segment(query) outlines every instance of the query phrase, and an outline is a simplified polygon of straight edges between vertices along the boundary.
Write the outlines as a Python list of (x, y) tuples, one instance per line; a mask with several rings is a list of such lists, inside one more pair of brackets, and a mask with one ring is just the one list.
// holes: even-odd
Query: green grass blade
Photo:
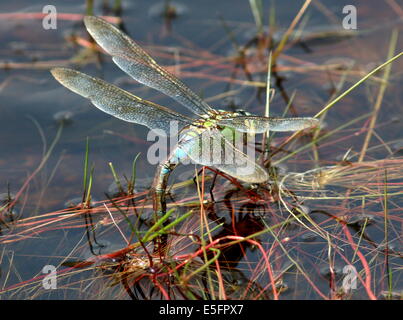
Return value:
[(130, 195), (134, 193), (134, 189), (136, 180), (136, 166), (137, 160), (139, 157), (141, 153), (139, 152), (134, 159), (132, 165), (132, 172), (129, 187), (130, 190), (128, 190)]
[(83, 183), (83, 193), (82, 202), (85, 202), (86, 196), (87, 184), (88, 172), (88, 168), (89, 150), (89, 137), (87, 137), (86, 140), (86, 147), (84, 163)]
[(121, 184), (120, 180), (117, 175), (113, 165), (112, 162), (109, 162), (108, 164), (110, 168), (115, 182), (118, 188), (119, 192), (124, 193), (124, 190)]
[(319, 112), (314, 116), (316, 118), (320, 116), (331, 108), (339, 101), (363, 83), (369, 78), (377, 72), (386, 66), (399, 58), (403, 55), (403, 52), (400, 52), (400, 53), (396, 55), (379, 66), (374, 69), (365, 76), (344, 92), (332, 101), (327, 105)]

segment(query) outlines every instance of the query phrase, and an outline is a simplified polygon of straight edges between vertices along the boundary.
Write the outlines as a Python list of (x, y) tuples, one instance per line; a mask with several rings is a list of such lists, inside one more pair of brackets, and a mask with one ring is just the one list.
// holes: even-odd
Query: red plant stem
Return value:
[[(274, 300), (279, 300), (277, 289), (276, 289), (274, 277), (268, 257), (261, 244), (258, 242), (257, 241), (248, 239), (247, 241), (256, 246), (257, 246), (262, 253), (263, 256), (266, 263), (269, 276), (271, 285), (272, 287)], [(242, 239), (244, 237), (231, 237), (235, 239), (234, 240), (238, 239)]]
[(367, 261), (365, 257), (357, 247), (347, 226), (345, 223), (342, 223), (342, 227), (345, 234), (348, 240), (350, 245), (354, 251), (355, 252), (356, 252), (364, 268), (366, 276), (365, 280), (365, 284), (364, 286), (368, 295), (371, 300), (377, 300), (376, 296), (374, 294), (371, 289), (371, 274), (369, 266)]
[[(270, 263), (266, 253), (260, 243), (256, 241), (239, 236), (227, 236), (220, 238), (216, 239), (212, 242), (210, 244), (206, 245), (204, 249), (201, 248), (195, 252), (189, 255), (177, 256), (176, 259), (186, 259), (182, 263), (178, 264), (175, 268), (177, 270), (183, 266), (188, 263), (189, 260), (203, 253), (203, 250), (210, 248), (218, 244), (224, 240), (245, 240), (258, 247), (262, 254), (266, 263), (271, 285), (273, 290), (273, 295), (275, 300), (278, 300), (278, 294), (276, 289), (275, 284), (274, 278)], [(167, 275), (173, 272), (173, 269), (171, 272), (158, 274), (157, 277), (162, 277)]]
[(171, 300), (168, 294), (161, 284), (158, 281), (154, 275), (152, 278), (152, 280), (154, 284), (161, 292), (166, 300)]

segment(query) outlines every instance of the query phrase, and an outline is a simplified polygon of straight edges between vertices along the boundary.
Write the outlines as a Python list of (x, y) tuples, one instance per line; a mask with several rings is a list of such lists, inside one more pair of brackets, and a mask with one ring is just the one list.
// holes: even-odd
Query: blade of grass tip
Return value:
[(308, 7), (311, 2), (311, 0), (306, 0), (305, 2), (292, 22), (280, 41), (279, 45), (278, 45), (273, 54), (273, 64), (276, 64), (276, 60), (279, 55), (282, 51), (290, 36), (295, 27)]
[[(266, 103), (264, 113), (265, 118), (270, 116), (270, 103), (271, 97), (270, 90), (271, 72), (272, 52), (270, 51), (269, 55), (269, 59), (267, 63), (267, 69), (266, 90)], [(269, 130), (267, 130), (263, 135), (263, 145), (262, 160), (262, 165), (264, 165), (264, 163), (265, 155), (270, 153), (270, 139)]]
[(90, 15), (92, 16), (94, 11), (93, 9), (94, 5), (94, 1), (92, 0), (86, 0), (86, 15)]
[(122, 9), (121, 0), (115, 0), (113, 10), (115, 12), (120, 12)]
[(206, 237), (210, 234), (211, 234), (216, 230), (217, 230), (223, 226), (224, 224), (225, 223), (221, 223), (217, 225), (216, 226), (209, 230), (208, 231), (208, 232), (203, 233), (202, 237)]
[(124, 190), (121, 184), (120, 180), (117, 175), (113, 165), (112, 162), (109, 162), (108, 164), (110, 168), (115, 182), (118, 188), (119, 192), (124, 193)]
[(134, 159), (132, 165), (132, 172), (130, 182), (130, 189), (132, 189), (127, 191), (130, 191), (128, 192), (132, 194), (134, 193), (134, 189), (136, 180), (136, 166), (137, 160), (139, 157), (141, 153), (142, 152), (139, 152)]
[(316, 118), (320, 116), (331, 108), (339, 101), (364, 82), (373, 75), (380, 70), (391, 63), (399, 58), (403, 55), (403, 52), (401, 52), (374, 69), (345, 91), (332, 101), (328, 104), (319, 112), (314, 116)]
[(385, 169), (384, 188), (384, 230), (385, 258), (386, 270), (387, 274), (388, 284), (388, 298), (390, 299), (392, 296), (393, 287), (392, 284), (392, 271), (390, 267), (389, 260), (389, 237), (388, 226), (389, 222), (388, 211), (388, 182), (387, 169)]
[[(361, 151), (360, 155), (357, 162), (362, 162), (365, 156), (370, 140), (372, 136), (375, 125), (379, 111), (381, 107), (383, 99), (388, 83), (391, 68), (392, 64), (390, 64), (385, 67), (384, 74), (382, 80), (383, 80), (380, 86), (379, 91), (374, 107), (373, 115), (370, 121), (368, 129)], [(392, 58), (395, 52), (396, 47), (398, 38), (398, 30), (394, 29), (391, 36), (388, 53), (388, 60)]]
[(252, 13), (253, 14), (256, 26), (258, 35), (262, 35), (263, 31), (263, 8), (262, 1), (260, 0), (249, 0), (249, 2)]
[[(27, 119), (28, 117), (34, 124), (37, 129), (41, 139), (43, 147), (42, 154), (43, 157), (46, 153), (47, 147), (47, 141), (43, 130), (39, 123), (32, 117), (29, 115), (27, 115)], [(60, 126), (63, 126), (63, 121), (61, 121), (60, 124)]]
[(94, 164), (92, 164), (89, 177), (88, 188), (86, 192), (85, 206), (86, 208), (90, 208), (91, 204), (91, 192), (93, 180)]
[(89, 138), (87, 135), (86, 142), (86, 148), (84, 161), (84, 165), (83, 182), (83, 194), (82, 201), (84, 204), (86, 197), (87, 184), (88, 172), (88, 168), (89, 150)]

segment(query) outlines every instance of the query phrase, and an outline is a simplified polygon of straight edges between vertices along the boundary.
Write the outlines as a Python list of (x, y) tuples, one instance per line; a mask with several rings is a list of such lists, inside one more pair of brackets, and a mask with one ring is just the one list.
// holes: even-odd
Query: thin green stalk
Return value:
[(337, 128), (318, 138), (316, 140), (306, 144), (289, 154), (274, 162), (274, 166), (292, 157), (296, 154), (308, 148), (315, 143), (316, 143), (327, 138), (337, 132), (371, 115), (371, 113), (367, 113), (342, 125)]
[(253, 16), (254, 16), (255, 23), (257, 28), (258, 35), (262, 35), (263, 33), (263, 9), (262, 0), (249, 0), (249, 2)]
[(186, 276), (186, 280), (185, 278), (184, 281), (185, 283), (189, 281), (189, 279), (208, 268), (208, 267), (218, 259), (221, 254), (221, 252), (219, 249), (213, 248), (208, 249), (216, 253), (216, 255), (212, 258), (211, 259), (206, 261), (202, 266), (194, 271), (190, 274)]
[(339, 101), (364, 82), (373, 75), (380, 70), (391, 63), (396, 60), (403, 55), (403, 52), (400, 52), (400, 53), (396, 55), (392, 58), (388, 60), (384, 63), (374, 69), (361, 79), (344, 92), (327, 105), (319, 112), (314, 116), (316, 118), (320, 116), (331, 108)]
[[(270, 116), (270, 110), (271, 90), (271, 86), (270, 88), (271, 81), (271, 77), (272, 57), (272, 52), (270, 51), (269, 55), (267, 73), (267, 77), (266, 84), (267, 82), (266, 91), (266, 97), (265, 112), (265, 116), (268, 117)], [(262, 162), (264, 162), (265, 156), (265, 152), (267, 155), (270, 151), (270, 139), (269, 130), (264, 133), (263, 138), (263, 145)]]
[(118, 12), (120, 12), (122, 8), (121, 4), (121, 0), (115, 0), (114, 4), (114, 8), (113, 9), (115, 13)]
[(276, 24), (276, 10), (275, 1), (271, 1), (270, 3), (269, 18), (269, 33), (271, 33), (274, 28)]
[(147, 232), (144, 236), (141, 241), (144, 242), (148, 241), (148, 237), (155, 231), (159, 229), (163, 224), (170, 216), (174, 210), (174, 208), (165, 213), (166, 214), (161, 217), (154, 224)]
[(91, 192), (93, 180), (94, 165), (92, 165), (89, 177), (88, 188), (86, 192), (86, 198), (84, 203), (85, 207), (89, 208), (91, 205)]
[[(364, 224), (361, 229), (358, 241), (351, 260), (352, 264), (354, 264), (356, 262), (355, 259), (365, 233), (366, 228), (368, 223), (368, 219), (366, 218), (364, 222)], [(362, 200), (365, 201), (365, 198)]]
[[(358, 161), (360, 162), (364, 159), (371, 137), (373, 133), (378, 114), (381, 107), (382, 102), (388, 83), (391, 67), (391, 63), (385, 67), (384, 74), (382, 79), (383, 81), (380, 87), (379, 91), (374, 107), (374, 113), (369, 125), (366, 137), (365, 138)], [(393, 56), (395, 51), (398, 38), (398, 32), (396, 28), (392, 34), (389, 47), (388, 54), (387, 58), (389, 59)]]
[(83, 182), (83, 194), (82, 201), (84, 204), (86, 197), (87, 184), (88, 172), (88, 168), (89, 150), (89, 137), (87, 137), (86, 140), (86, 147), (84, 163), (84, 167)]
[(306, 0), (296, 16), (293, 20), (286, 32), (284, 34), (279, 44), (275, 50), (273, 54), (273, 59), (275, 65), (276, 63), (277, 58), (283, 50), (290, 36), (295, 28), (295, 27), (308, 7), (311, 1), (312, 0)]
[(221, 223), (217, 225), (208, 231), (206, 232), (202, 235), (203, 238), (209, 235), (210, 234), (211, 234), (216, 230), (220, 228), (225, 224), (223, 223)]
[(271, 77), (272, 59), (272, 52), (270, 51), (269, 55), (267, 71), (267, 77), (266, 84), (267, 82), (266, 93), (266, 97), (265, 112), (265, 116), (268, 117), (270, 116), (270, 109), (271, 91), (271, 86), (270, 88), (271, 81)]
[(92, 0), (86, 0), (86, 15), (93, 15), (94, 10), (93, 9), (94, 5), (94, 1)]
[(174, 208), (170, 210), (153, 225), (147, 232), (144, 236), (141, 241), (144, 242), (150, 241), (154, 239), (156, 237), (167, 232), (176, 225), (183, 221), (189, 217), (193, 214), (193, 211), (190, 211), (179, 217), (169, 224), (163, 227), (159, 230), (156, 229), (161, 226), (168, 218), (175, 209)]
[(388, 226), (389, 222), (388, 209), (388, 186), (387, 169), (385, 169), (384, 190), (384, 231), (385, 237), (384, 235), (385, 253), (386, 268), (388, 283), (388, 298), (390, 299), (392, 296), (393, 287), (392, 276), (392, 269), (390, 268), (389, 261), (389, 237)]
[(133, 194), (134, 193), (134, 189), (136, 180), (136, 166), (137, 160), (141, 153), (139, 152), (134, 159), (132, 165), (132, 172), (129, 187), (129, 194)]
[(114, 202), (114, 200), (109, 198), (109, 199), (114, 207), (118, 210), (120, 214), (122, 214), (124, 218), (128, 224), (131, 231), (139, 238), (139, 234), (138, 231), (131, 222), (129, 218), (125, 212)]
[[(212, 279), (210, 269), (207, 269), (207, 279), (208, 285), (210, 289), (211, 294), (211, 298), (212, 300), (216, 300), (216, 298), (214, 294), (214, 288)], [(200, 242), (201, 240), (201, 248), (203, 252), (203, 257), (206, 264), (208, 261), (207, 252), (205, 248), (206, 246), (206, 242), (205, 237), (201, 237)], [(199, 180), (196, 180), (198, 197), (201, 202), (202, 199), (201, 190)], [(204, 235), (204, 225), (202, 220), (200, 223), (200, 233)], [(208, 225), (206, 225), (207, 230), (206, 235), (209, 236), (211, 242), (211, 234), (209, 228), (208, 230)], [(204, 213), (203, 209), (202, 212), (202, 218), (204, 214)], [(197, 175), (197, 172), (195, 168), (195, 172)], [(201, 203), (201, 207), (202, 209), (202, 205)], [(203, 174), (204, 176), (204, 171)]]
[(118, 188), (119, 192), (123, 193), (124, 191), (124, 190), (121, 184), (120, 180), (117, 175), (113, 165), (112, 162), (109, 162), (108, 164), (111, 170), (112, 174), (114, 178), (114, 180)]

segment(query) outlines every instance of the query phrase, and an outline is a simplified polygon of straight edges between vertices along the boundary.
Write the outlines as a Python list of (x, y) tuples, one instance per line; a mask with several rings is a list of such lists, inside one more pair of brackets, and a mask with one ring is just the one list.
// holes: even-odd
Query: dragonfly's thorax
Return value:
[(211, 127), (216, 126), (218, 121), (228, 118), (233, 118), (239, 116), (251, 115), (248, 112), (241, 110), (235, 112), (231, 111), (219, 110), (214, 110), (215, 111), (214, 113), (210, 113), (203, 115), (195, 122), (196, 124), (206, 128), (207, 127)]
[(193, 124), (183, 129), (182, 132), (190, 130), (194, 132), (201, 133), (206, 130), (211, 129), (217, 129), (222, 130), (226, 128), (221, 125), (219, 125), (219, 121), (229, 118), (233, 118), (239, 116), (243, 116), (249, 113), (242, 110), (236, 111), (238, 112), (219, 110), (213, 110), (216, 112), (202, 115), (199, 119), (195, 120)]

